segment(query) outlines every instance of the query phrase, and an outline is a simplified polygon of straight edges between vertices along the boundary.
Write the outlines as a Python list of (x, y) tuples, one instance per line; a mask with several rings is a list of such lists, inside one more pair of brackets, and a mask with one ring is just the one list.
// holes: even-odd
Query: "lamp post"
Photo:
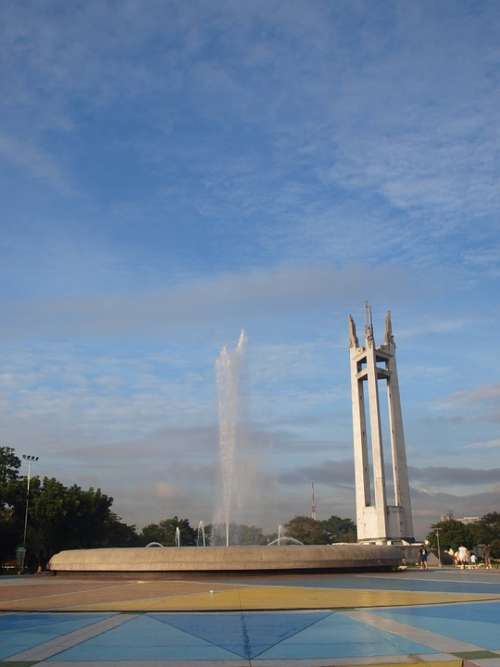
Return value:
[(439, 567), (442, 567), (441, 556), (440, 544), (439, 533), (439, 528), (436, 528), (435, 530), (437, 542), (438, 558), (439, 563)]
[(24, 526), (23, 543), (23, 547), (26, 548), (27, 526), (28, 518), (29, 502), (30, 488), (31, 470), (31, 466), (32, 462), (37, 462), (39, 458), (38, 456), (23, 454), (22, 458), (27, 461), (28, 465), (27, 483), (26, 500), (25, 517)]

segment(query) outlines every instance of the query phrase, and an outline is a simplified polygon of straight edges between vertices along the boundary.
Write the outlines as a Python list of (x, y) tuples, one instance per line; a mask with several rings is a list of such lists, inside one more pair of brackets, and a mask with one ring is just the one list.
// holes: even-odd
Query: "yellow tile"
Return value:
[(116, 602), (112, 601), (75, 606), (71, 609), (82, 611), (96, 610), (133, 611), (198, 611), (300, 609), (322, 609), (395, 606), (406, 606), (479, 600), (498, 599), (499, 596), (483, 594), (474, 595), (470, 594), (440, 593), (346, 589), (327, 589), (303, 587), (251, 587), (200, 593), (140, 599)]

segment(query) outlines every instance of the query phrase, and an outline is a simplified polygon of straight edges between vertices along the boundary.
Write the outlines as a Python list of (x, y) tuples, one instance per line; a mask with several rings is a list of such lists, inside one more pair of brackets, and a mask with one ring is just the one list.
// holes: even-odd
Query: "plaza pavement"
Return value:
[(33, 665), (59, 667), (133, 667), (140, 665), (155, 667), (222, 664), (228, 667), (301, 665), (308, 666), (384, 664), (453, 667), (500, 667), (500, 574), (496, 571), (466, 571), (446, 569), (385, 574), (344, 575), (340, 574), (264, 576), (215, 579), (141, 581), (47, 577), (0, 578), (0, 667), (29, 667)]

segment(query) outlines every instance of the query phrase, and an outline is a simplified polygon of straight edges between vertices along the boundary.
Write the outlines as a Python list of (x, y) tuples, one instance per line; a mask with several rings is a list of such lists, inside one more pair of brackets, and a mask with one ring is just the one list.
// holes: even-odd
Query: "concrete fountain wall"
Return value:
[(260, 572), (377, 569), (390, 569), (399, 566), (405, 554), (402, 547), (389, 545), (336, 544), (335, 545), (299, 546), (294, 545), (265, 547), (257, 546), (208, 547), (120, 548), (83, 549), (63, 551), (53, 556), (49, 563), (49, 569), (57, 574), (98, 573), (144, 574), (195, 573)]

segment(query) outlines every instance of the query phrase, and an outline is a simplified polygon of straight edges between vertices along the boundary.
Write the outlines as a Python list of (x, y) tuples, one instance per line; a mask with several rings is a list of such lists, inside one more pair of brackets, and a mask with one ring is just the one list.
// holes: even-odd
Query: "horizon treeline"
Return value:
[[(66, 549), (110, 547), (141, 547), (153, 542), (168, 546), (176, 546), (176, 529), (179, 529), (181, 546), (202, 546), (202, 539), (196, 527), (192, 526), (189, 519), (175, 516), (151, 523), (138, 530), (135, 525), (126, 523), (112, 510), (113, 498), (97, 488), (83, 489), (76, 484), (67, 486), (55, 478), (32, 476), (30, 481), (29, 508), (26, 538), (26, 565), (31, 569), (45, 566), (52, 555)], [(12, 447), (1, 446), (0, 451), (0, 565), (15, 558), (17, 547), (23, 544), (27, 489), (27, 477), (20, 474), (21, 461)], [(356, 527), (351, 519), (334, 516), (320, 522), (306, 516), (295, 516), (284, 525), (283, 536), (291, 537), (305, 544), (327, 544), (333, 542), (356, 542)], [(230, 524), (230, 543), (248, 545), (264, 545), (278, 538), (277, 532), (266, 534), (261, 527), (250, 525)], [(204, 527), (206, 544), (211, 544), (212, 526), (208, 525)]]
[[(30, 482), (29, 510), (26, 540), (26, 565), (31, 569), (46, 565), (52, 555), (66, 549), (110, 547), (143, 547), (153, 542), (168, 546), (176, 546), (176, 530), (179, 529), (181, 546), (202, 546), (202, 536), (188, 518), (181, 518), (176, 515), (145, 526), (139, 531), (134, 524), (127, 524), (112, 510), (113, 498), (97, 488), (83, 489), (76, 484), (67, 486), (54, 478), (33, 476)], [(13, 448), (2, 446), (0, 450), (0, 564), (15, 559), (17, 547), (23, 544), (27, 483), (27, 477), (20, 474), (21, 461)], [(441, 551), (455, 550), (462, 545), (472, 549), (480, 545), (490, 545), (492, 558), (500, 558), (500, 512), (493, 511), (485, 514), (477, 523), (465, 524), (453, 518), (448, 518), (433, 525), (427, 537), (431, 547), (436, 551), (438, 535)], [(351, 519), (333, 515), (325, 520), (315, 520), (307, 516), (295, 516), (284, 525), (282, 537), (290, 537), (304, 544), (328, 544), (342, 542), (357, 542), (356, 525)], [(230, 544), (251, 545), (265, 545), (279, 538), (276, 532), (266, 533), (259, 526), (230, 524)], [(206, 544), (217, 545), (217, 538), (212, 539), (212, 525), (204, 526)]]

